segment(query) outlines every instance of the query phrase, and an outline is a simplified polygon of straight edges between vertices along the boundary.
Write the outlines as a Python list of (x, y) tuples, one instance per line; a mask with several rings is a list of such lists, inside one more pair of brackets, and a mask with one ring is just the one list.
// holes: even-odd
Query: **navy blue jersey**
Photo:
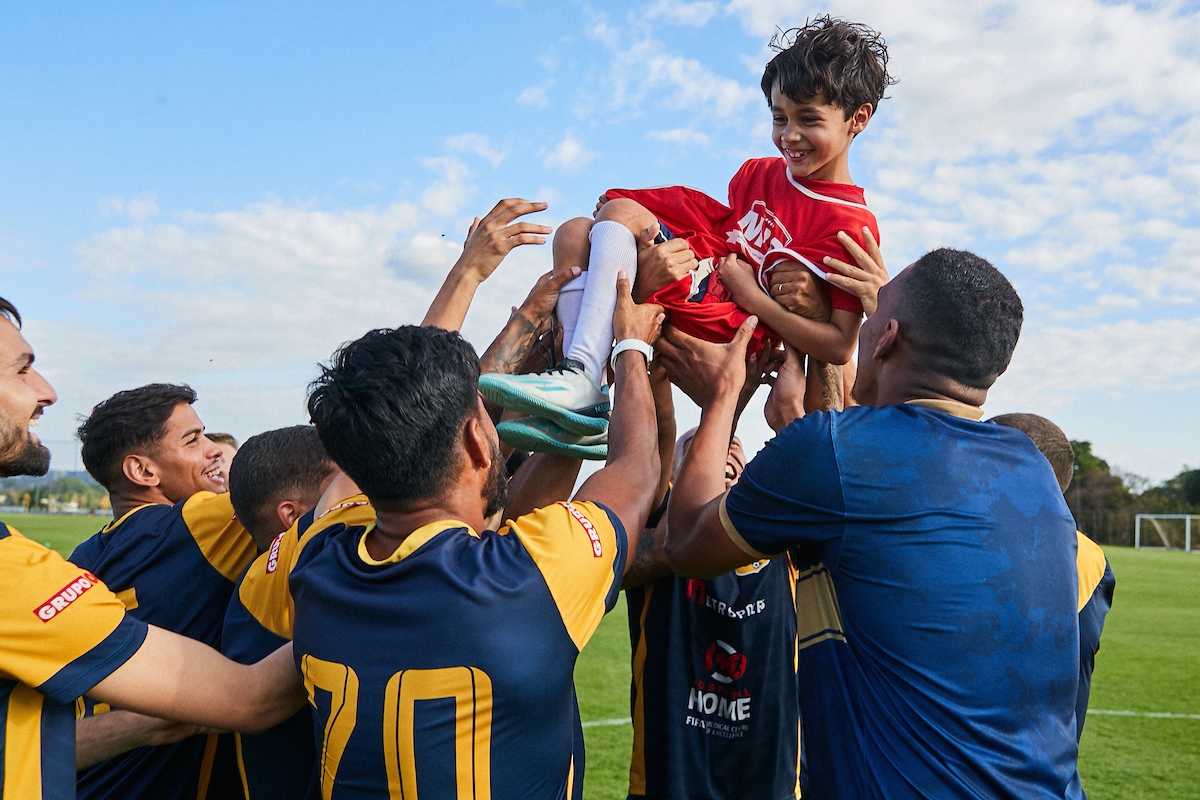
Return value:
[[(247, 568), (229, 604), (222, 635), (222, 652), (239, 663), (252, 664), (268, 656), (292, 638), (293, 603), (288, 586), (288, 576), (314, 522), (314, 509), (300, 518), (295, 525), (277, 537), (266, 552), (262, 554)], [(235, 734), (238, 768), (246, 800), (297, 800), (304, 797), (316, 781), (312, 712), (306, 706), (286, 722), (259, 734)], [(322, 524), (368, 525), (374, 521), (374, 512), (363, 495), (357, 495), (333, 506), (321, 516)]]
[[(249, 533), (237, 522), (227, 494), (199, 493), (175, 505), (151, 504), (135, 508), (78, 546), (70, 559), (99, 576), (121, 598), (132, 617), (219, 648), (223, 618), (238, 577), (257, 552)], [(232, 736), (194, 736), (172, 745), (138, 748), (78, 772), (78, 792), (81, 800), (194, 800), (199, 797), (225, 798), (239, 786)], [(84, 716), (105, 712), (108, 706), (85, 699), (80, 708)]]
[(799, 788), (799, 717), (795, 663), (796, 619), (794, 600), (795, 574), (788, 556), (758, 562), (706, 581), (668, 575), (645, 586), (626, 590), (633, 662), (631, 705), (634, 733), (629, 796), (678, 800), (796, 800)]
[(459, 521), (449, 520), (428, 524), (410, 534), (390, 557), (378, 562), (365, 549), (369, 527), (334, 525), (319, 532), (302, 550), (290, 577), (295, 603), (295, 655), (316, 715), (322, 796), (330, 800), (375, 797), (485, 797), (557, 800), (574, 795), (583, 768), (571, 759), (580, 730), (572, 677), (576, 657), (616, 598), (625, 561), (626, 537), (618, 519), (596, 503), (554, 503), (509, 523), (498, 532), (476, 533)]
[(1105, 619), (1112, 605), (1115, 588), (1115, 578), (1110, 565), (1101, 548), (1081, 532), (1077, 534), (1077, 567), (1079, 583), (1078, 599), (1080, 639), (1079, 666), (1079, 682), (1076, 706), (1076, 738), (1080, 738), (1085, 721), (1090, 694), (1091, 679)]
[(966, 418), (982, 410), (955, 403), (939, 402), (812, 414), (790, 424), (754, 459), (721, 503), (722, 518), (732, 539), (757, 557), (792, 549), (800, 574), (797, 590), (800, 691), (804, 751), (803, 793), (819, 798), (936, 797), (1080, 798), (1074, 718), (1079, 654), (1074, 524), (1049, 465), (1024, 433)]
[(75, 700), (126, 662), (143, 644), (148, 626), (126, 614), (123, 604), (96, 576), (0, 523), (0, 586), (4, 586), (4, 603), (0, 611), (0, 800), (72, 800), (75, 796)]

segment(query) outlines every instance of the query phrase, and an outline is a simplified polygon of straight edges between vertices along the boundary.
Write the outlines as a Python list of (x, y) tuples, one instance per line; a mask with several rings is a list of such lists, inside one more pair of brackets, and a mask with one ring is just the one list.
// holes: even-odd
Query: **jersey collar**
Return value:
[(397, 563), (439, 534), (451, 529), (464, 529), (467, 534), (477, 538), (481, 537), (467, 523), (457, 520), (439, 520), (425, 525), (415, 530), (404, 539), (391, 555), (382, 560), (376, 560), (370, 556), (365, 544), (366, 537), (375, 527), (374, 523), (368, 526), (361, 537), (358, 546), (358, 555), (365, 564), (372, 566), (381, 566)]
[(974, 406), (956, 401), (950, 400), (926, 399), (914, 399), (905, 402), (905, 404), (917, 405), (934, 409), (957, 417), (974, 421), (980, 421), (984, 415), (982, 407)]
[(144, 508), (162, 504), (146, 503), (135, 507), (127, 512), (120, 518), (113, 521), (104, 526), (100, 532), (103, 534), (111, 533), (133, 515)]

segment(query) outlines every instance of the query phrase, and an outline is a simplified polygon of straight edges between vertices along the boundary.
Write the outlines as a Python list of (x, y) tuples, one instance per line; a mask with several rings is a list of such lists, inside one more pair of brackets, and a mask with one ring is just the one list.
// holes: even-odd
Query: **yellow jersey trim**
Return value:
[(1106, 558), (1101, 547), (1081, 532), (1077, 531), (1077, 556), (1076, 561), (1078, 577), (1078, 606), (1077, 611), (1082, 611), (1105, 574)]
[(368, 553), (365, 542), (367, 536), (376, 527), (374, 523), (368, 526), (360, 538), (358, 549), (358, 555), (364, 563), (373, 566), (381, 566), (397, 563), (440, 534), (451, 529), (465, 529), (468, 534), (476, 538), (481, 538), (467, 523), (452, 519), (432, 522), (420, 527), (409, 534), (389, 556), (382, 560), (375, 560)]
[(143, 509), (157, 504), (150, 503), (146, 503), (137, 506), (127, 512), (119, 518), (105, 525), (101, 530), (101, 534), (107, 534), (112, 532), (134, 514)]
[(976, 421), (982, 420), (984, 413), (984, 408), (952, 400), (930, 399), (915, 399), (906, 401), (906, 405), (911, 404), (930, 408), (944, 412), (960, 418)]
[(0, 790), (5, 798), (26, 798), (30, 800), (42, 797), (42, 777), (41, 722), (44, 697), (34, 689), (24, 684), (17, 684), (8, 697), (7, 717), (5, 728), (3, 785)]
[(749, 545), (737, 530), (728, 515), (726, 504), (728, 496), (728, 492), (721, 498), (719, 506), (719, 518), (729, 538), (743, 551), (755, 560), (769, 559), (773, 556), (759, 552)]

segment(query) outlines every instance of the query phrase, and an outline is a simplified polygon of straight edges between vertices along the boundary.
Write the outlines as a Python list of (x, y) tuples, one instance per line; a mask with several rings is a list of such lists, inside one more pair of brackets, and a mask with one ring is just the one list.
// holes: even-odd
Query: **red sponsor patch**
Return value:
[(594, 557), (598, 558), (603, 557), (603, 550), (600, 536), (591, 521), (570, 503), (563, 502), (561, 503), (580, 524), (584, 529), (590, 540)]
[(266, 574), (272, 574), (276, 569), (278, 565), (278, 557), (282, 539), (286, 532), (279, 534), (273, 541), (271, 546), (268, 552), (268, 556), (266, 564)]
[(34, 610), (35, 615), (44, 622), (48, 622), (64, 610), (85, 592), (100, 582), (92, 573), (86, 571)]

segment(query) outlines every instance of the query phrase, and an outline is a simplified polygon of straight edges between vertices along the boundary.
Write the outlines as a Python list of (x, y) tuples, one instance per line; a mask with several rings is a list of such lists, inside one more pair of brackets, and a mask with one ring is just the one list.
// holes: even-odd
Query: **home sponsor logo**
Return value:
[(703, 729), (706, 734), (731, 739), (744, 737), (749, 730), (749, 722), (751, 715), (751, 697), (748, 689), (739, 688), (734, 685), (745, 675), (748, 664), (746, 656), (727, 643), (718, 639), (709, 645), (704, 654), (704, 669), (709, 672), (708, 679), (697, 679), (689, 689), (688, 706), (684, 724)]
[(33, 611), (44, 622), (48, 622), (62, 612), (74, 602), (85, 592), (100, 582), (92, 573), (84, 571), (80, 576), (64, 587)]

